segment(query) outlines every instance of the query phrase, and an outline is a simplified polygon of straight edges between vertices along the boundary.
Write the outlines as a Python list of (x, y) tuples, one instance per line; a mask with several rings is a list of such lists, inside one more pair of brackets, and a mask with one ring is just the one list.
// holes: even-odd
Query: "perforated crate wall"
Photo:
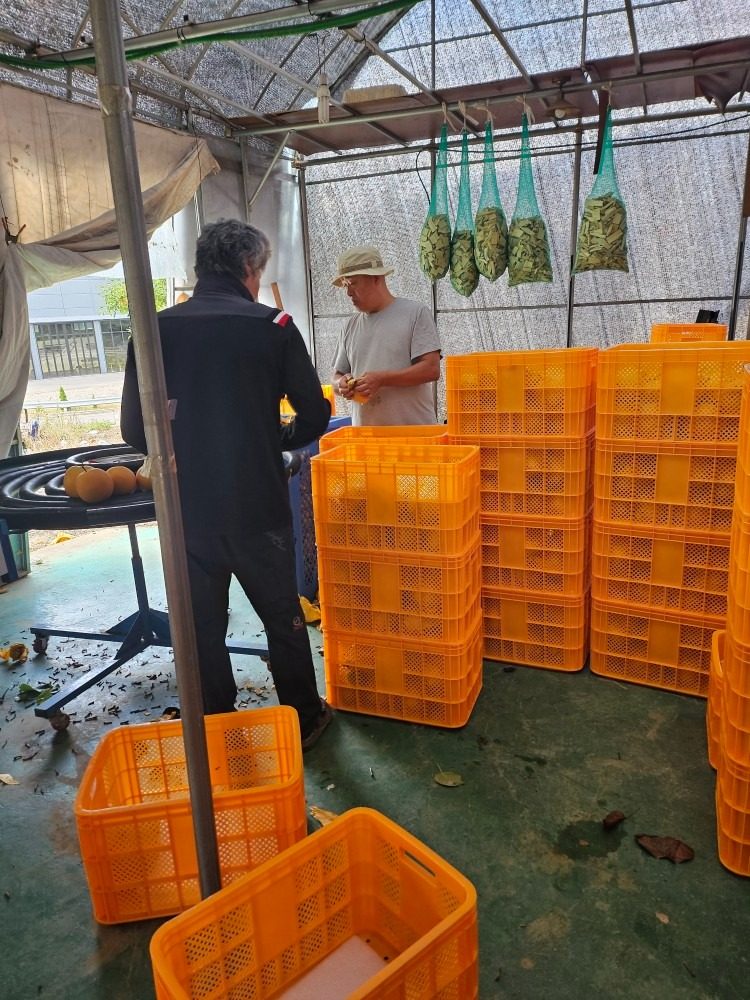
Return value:
[(463, 640), (478, 614), (481, 579), (479, 534), (471, 546), (458, 558), (444, 558), (410, 555), (385, 556), (377, 553), (354, 553), (350, 556), (335, 549), (319, 551), (320, 599), (323, 629), (401, 637), (419, 637), (431, 641), (457, 642)]
[(734, 640), (750, 647), (750, 517), (743, 515), (735, 505), (731, 536), (727, 627)]
[(436, 444), (447, 443), (447, 432), (444, 425), (432, 424), (430, 425), (370, 425), (341, 427), (327, 433), (319, 440), (320, 453), (327, 452), (347, 442), (375, 439), (392, 443), (407, 443)]
[(674, 344), (633, 346), (625, 345), (600, 352), (597, 378), (596, 435), (601, 440), (626, 440), (635, 448), (647, 442), (730, 444), (738, 440), (740, 406), (746, 366), (750, 361), (750, 345), (746, 342), (684, 346)]
[(606, 524), (594, 523), (593, 534), (592, 595), (599, 600), (699, 615), (722, 617), (726, 615), (729, 571), (729, 540), (726, 536), (694, 535), (666, 531), (613, 528)]
[(718, 852), (721, 863), (731, 871), (744, 876), (750, 876), (750, 766), (736, 762), (721, 748), (718, 761), (716, 791), (717, 837)]
[(592, 430), (594, 417), (594, 388), (597, 350), (589, 348), (491, 352), (446, 357), (446, 402), (450, 435), (502, 437), (530, 436), (539, 437), (583, 437)]
[[(75, 802), (76, 826), (95, 917), (101, 923), (118, 923), (174, 914), (199, 902), (200, 891), (181, 721), (118, 727), (104, 736), (86, 768)], [(221, 876), (225, 885), (298, 841), (307, 833), (299, 723), (296, 711), (286, 706), (242, 712), (206, 716), (205, 723)]]
[(357, 936), (385, 960), (382, 969), (349, 993), (350, 1000), (402, 1000), (406, 997), (475, 1000), (478, 995), (476, 893), (469, 881), (414, 837), (374, 810), (357, 809), (347, 812), (247, 878), (207, 898), (188, 912), (158, 928), (152, 939), (150, 949), (158, 1000), (210, 1000), (220, 997), (276, 999), (349, 940)]
[(728, 333), (728, 325), (715, 323), (713, 324), (652, 324), (650, 339), (652, 343), (689, 343), (699, 341), (725, 341)]
[(412, 552), (451, 556), (465, 551), (479, 533), (479, 457), (477, 448), (436, 445), (404, 444), (374, 440), (365, 442), (348, 442), (312, 459), (313, 495), (318, 545), (331, 548)]
[(712, 637), (711, 657), (707, 701), (706, 722), (708, 758), (712, 768), (717, 769), (720, 755), (721, 725), (723, 711), (722, 707), (723, 689), (723, 664), (725, 652), (725, 630), (715, 631)]
[(593, 437), (587, 439), (547, 441), (531, 439), (451, 439), (462, 444), (479, 444), (480, 472), (480, 501), (482, 517), (493, 516), (583, 518), (591, 508)]
[(597, 440), (594, 479), (594, 521), (621, 524), (640, 524), (663, 528), (683, 529), (706, 533), (728, 534), (731, 526), (736, 468), (736, 453), (732, 450), (724, 451), (694, 448), (680, 449), (676, 446), (633, 450), (623, 445), (615, 445)]
[(517, 593), (484, 588), (482, 598), (485, 659), (535, 666), (564, 671), (577, 671), (584, 667), (588, 653), (588, 593), (575, 598), (563, 598), (556, 595), (531, 595), (527, 600)]
[(482, 544), (482, 583), (485, 588), (497, 588), (571, 596), (581, 596), (588, 588), (590, 565), (590, 524), (588, 518), (570, 519), (525, 519), (484, 516), (481, 522)]
[(705, 697), (708, 690), (712, 636), (724, 624), (722, 619), (649, 611), (640, 612), (592, 599), (590, 670), (600, 675), (660, 688)]

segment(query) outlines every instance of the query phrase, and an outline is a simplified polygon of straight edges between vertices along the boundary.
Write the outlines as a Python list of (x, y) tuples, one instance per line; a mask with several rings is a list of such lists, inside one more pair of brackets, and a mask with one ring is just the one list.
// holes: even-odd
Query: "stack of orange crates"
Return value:
[(731, 539), (728, 608), (726, 630), (715, 633), (712, 659), (707, 716), (709, 759), (717, 771), (716, 798), (718, 854), (723, 865), (739, 875), (750, 876), (750, 381), (745, 377), (739, 429), (738, 463)]
[(446, 366), (448, 427), (451, 443), (479, 446), (481, 470), (482, 590), (484, 649), (486, 659), (568, 671), (580, 670), (586, 662), (588, 631), (589, 545), (591, 498), (591, 462), (597, 349), (576, 349), (497, 352), (448, 357)]
[(623, 345), (601, 352), (598, 370), (592, 589), (591, 670), (601, 675), (695, 695), (707, 695), (713, 631), (723, 627), (727, 605), (730, 536), (744, 367), (750, 360), (750, 345), (733, 343)]
[(327, 697), (339, 709), (445, 727), (460, 727), (467, 722), (482, 685), (482, 657), (479, 510), (479, 455), (477, 449), (428, 443), (406, 438), (402, 441), (362, 435), (324, 452), (311, 460)]

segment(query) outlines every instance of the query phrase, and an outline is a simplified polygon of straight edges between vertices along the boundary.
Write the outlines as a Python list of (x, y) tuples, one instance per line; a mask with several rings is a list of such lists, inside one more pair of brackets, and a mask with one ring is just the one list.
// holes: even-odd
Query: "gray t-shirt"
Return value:
[[(390, 305), (376, 313), (357, 313), (349, 319), (339, 338), (334, 363), (335, 370), (344, 374), (363, 375), (367, 372), (408, 368), (415, 358), (440, 349), (438, 334), (431, 313), (424, 305), (405, 298), (396, 298)], [(433, 382), (412, 386), (385, 386), (364, 405), (352, 404), (352, 425), (403, 425), (436, 423)]]

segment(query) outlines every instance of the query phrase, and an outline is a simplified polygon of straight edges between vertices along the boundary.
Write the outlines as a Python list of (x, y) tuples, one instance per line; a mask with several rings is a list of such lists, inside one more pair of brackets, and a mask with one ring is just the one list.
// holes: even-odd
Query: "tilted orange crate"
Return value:
[(725, 344), (681, 345), (623, 345), (601, 352), (597, 372), (596, 438), (609, 441), (625, 439), (642, 444), (649, 442), (703, 442), (707, 444), (734, 443), (738, 437), (740, 406), (746, 366), (750, 361), (750, 343), (744, 341)]
[(590, 511), (591, 503), (593, 437), (577, 439), (495, 439), (451, 439), (465, 446), (470, 444), (479, 445), (481, 517), (492, 516), (582, 518)]
[(373, 440), (369, 441), (351, 441), (311, 459), (313, 499), (318, 546), (360, 550), (382, 550), (444, 555), (454, 555), (464, 551), (479, 534), (479, 454), (477, 448)]
[(478, 995), (476, 893), (471, 883), (419, 840), (374, 810), (360, 808), (347, 812), (238, 883), (207, 898), (188, 912), (157, 929), (150, 947), (157, 1000), (215, 1000), (236, 997), (275, 1000), (298, 984), (298, 995), (355, 1000), (437, 1000), (443, 998), (474, 1000)]
[(599, 675), (703, 697), (707, 696), (710, 667), (712, 634), (723, 626), (723, 619), (627, 608), (592, 599), (590, 670)]
[(446, 357), (446, 401), (449, 431), (453, 435), (503, 437), (529, 436), (540, 437), (583, 437), (593, 429), (597, 349), (592, 348), (562, 348), (564, 349), (488, 352)]
[(726, 616), (729, 569), (729, 540), (726, 536), (694, 534), (687, 535), (683, 532), (637, 527), (617, 528), (605, 523), (595, 523), (593, 530), (592, 597), (603, 601), (699, 615)]
[(319, 587), (323, 629), (343, 630), (384, 636), (422, 638), (432, 641), (458, 642), (466, 636), (467, 625), (478, 615), (481, 580), (479, 535), (460, 556), (440, 558), (411, 553), (384, 554), (379, 552), (345, 553), (338, 549), (318, 548)]
[(476, 615), (465, 639), (457, 643), (436, 643), (324, 631), (326, 690), (328, 701), (338, 709), (442, 727), (460, 727), (468, 721), (481, 688), (482, 676), (482, 642), (481, 619)]
[(720, 630), (713, 633), (712, 641), (706, 717), (708, 759), (712, 768), (717, 769), (720, 754), (722, 709), (723, 679), (723, 666), (725, 646), (725, 630)]
[[(201, 898), (181, 721), (172, 721), (120, 727), (104, 735), (88, 764), (75, 801), (75, 816), (82, 857), (96, 919), (101, 923), (116, 923), (171, 915), (194, 905)], [(307, 834), (300, 733), (297, 712), (287, 706), (207, 716), (205, 725), (221, 875), (225, 885), (294, 844)]]
[(667, 324), (653, 324), (651, 328), (651, 343), (675, 342), (718, 341), (725, 341), (728, 333), (728, 325), (715, 323), (709, 324), (687, 324), (669, 323)]
[(731, 527), (736, 469), (736, 451), (729, 446), (712, 448), (670, 444), (642, 446), (636, 442), (608, 442), (597, 440), (594, 476), (594, 518), (596, 522), (609, 522), (615, 525), (640, 525), (705, 533), (728, 533)]
[(589, 593), (574, 597), (537, 594), (523, 595), (515, 592), (484, 588), (482, 596), (485, 659), (514, 663), (563, 671), (576, 671), (582, 669), (588, 656)]
[(587, 590), (590, 570), (590, 524), (587, 518), (568, 519), (520, 518), (484, 515), (481, 521), (482, 547), (482, 585), (486, 588), (497, 588), (571, 596), (578, 596)]
[(350, 442), (367, 441), (372, 439), (394, 443), (437, 444), (447, 443), (447, 428), (443, 425), (434, 424), (430, 425), (374, 425), (354, 426), (346, 425), (328, 432), (319, 439), (319, 452), (323, 453)]

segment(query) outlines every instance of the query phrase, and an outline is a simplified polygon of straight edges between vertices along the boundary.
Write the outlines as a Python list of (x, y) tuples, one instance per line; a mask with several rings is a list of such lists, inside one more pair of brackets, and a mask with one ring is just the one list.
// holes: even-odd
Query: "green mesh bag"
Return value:
[(468, 133), (464, 128), (462, 138), (462, 152), (457, 215), (450, 247), (450, 277), (453, 288), (461, 295), (469, 296), (476, 290), (479, 280), (479, 273), (475, 259), (475, 253), (469, 168)]
[(508, 281), (509, 287), (524, 283), (552, 281), (552, 271), (546, 227), (540, 213), (534, 187), (527, 116), (524, 112), (522, 119), (522, 144), (517, 199), (509, 230)]
[(492, 282), (503, 274), (507, 266), (508, 244), (508, 228), (499, 193), (495, 169), (493, 137), (491, 123), (487, 122), (485, 129), (485, 137), (482, 187), (478, 207), (474, 221), (474, 248), (476, 265), (480, 274)]
[(578, 235), (573, 273), (602, 269), (628, 272), (627, 251), (627, 214), (617, 183), (614, 165), (611, 118), (611, 109), (607, 109), (599, 170), (589, 195), (586, 199)]
[(450, 244), (451, 234), (448, 207), (447, 177), (448, 149), (447, 126), (443, 124), (441, 132), (428, 214), (421, 231), (419, 241), (419, 260), (421, 269), (428, 279), (433, 281), (444, 277), (448, 271), (450, 262)]

